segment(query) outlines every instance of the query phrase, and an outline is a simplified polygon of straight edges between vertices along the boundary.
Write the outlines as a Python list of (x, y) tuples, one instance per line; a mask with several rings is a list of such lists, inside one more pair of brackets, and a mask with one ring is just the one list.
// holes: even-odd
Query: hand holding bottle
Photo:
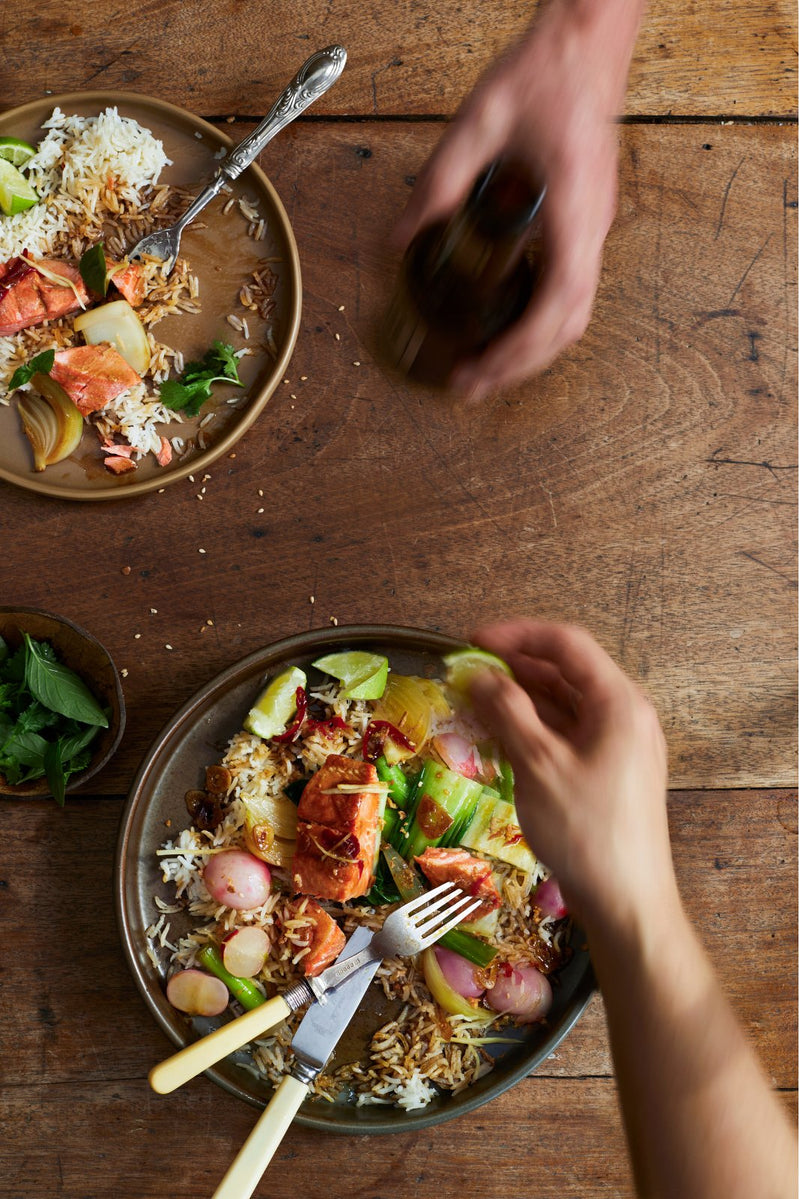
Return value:
[(521, 41), (493, 65), (468, 98), (421, 173), (395, 237), (404, 248), (420, 229), (447, 216), (463, 201), (481, 170), (494, 158), (511, 157), (529, 166), (531, 178), (545, 178), (547, 193), (543, 204), (544, 274), (523, 316), (477, 358), (462, 364), (449, 380), (454, 389), (479, 395), (542, 371), (566, 346), (579, 339), (588, 323), (600, 273), (603, 245), (616, 209), (618, 144), (614, 120), (622, 108), (628, 69), (643, 4), (642, 0), (552, 0), (540, 12)]

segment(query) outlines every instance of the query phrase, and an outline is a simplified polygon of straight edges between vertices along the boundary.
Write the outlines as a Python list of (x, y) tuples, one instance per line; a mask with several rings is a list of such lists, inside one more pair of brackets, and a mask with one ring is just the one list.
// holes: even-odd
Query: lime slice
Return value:
[(35, 154), (35, 148), (28, 143), (12, 137), (0, 137), (0, 158), (9, 162), (15, 167), (19, 167), (29, 160)]
[(306, 675), (300, 668), (292, 666), (272, 680), (251, 709), (244, 721), (244, 730), (266, 739), (283, 733), (297, 710), (296, 699), (297, 687), (306, 687)]
[(442, 658), (447, 669), (446, 682), (457, 694), (468, 697), (470, 680), (478, 672), (488, 669), (496, 669), (512, 677), (512, 672), (506, 663), (496, 655), (485, 650), (470, 646), (452, 652)]
[(352, 650), (331, 654), (317, 660), (312, 665), (339, 680), (343, 685), (342, 694), (345, 698), (370, 700), (380, 698), (384, 692), (388, 675), (388, 659), (384, 656), (365, 651)]
[(15, 215), (31, 207), (38, 202), (39, 198), (38, 194), (23, 175), (9, 162), (4, 159), (0, 158), (0, 211), (7, 216)]

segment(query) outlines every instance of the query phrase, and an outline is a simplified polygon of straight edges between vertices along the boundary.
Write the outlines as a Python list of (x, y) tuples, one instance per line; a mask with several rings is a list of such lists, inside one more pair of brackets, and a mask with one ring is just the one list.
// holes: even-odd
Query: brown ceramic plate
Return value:
[[(218, 761), (230, 737), (237, 731), (266, 677), (293, 663), (307, 669), (314, 659), (335, 649), (358, 647), (386, 654), (395, 671), (441, 676), (441, 655), (462, 644), (444, 635), (391, 626), (355, 626), (316, 630), (290, 638), (253, 653), (217, 677), (190, 699), (156, 739), (139, 771), (123, 815), (117, 851), (115, 897), (124, 950), (139, 989), (158, 1023), (178, 1048), (217, 1026), (220, 1019), (187, 1021), (165, 999), (166, 960), (156, 969), (146, 951), (145, 931), (157, 918), (154, 896), (171, 901), (170, 888), (162, 883), (155, 849), (189, 823), (183, 797), (186, 791), (202, 785), (205, 765)], [(460, 1094), (438, 1096), (424, 1109), (408, 1112), (381, 1106), (357, 1107), (344, 1096), (335, 1103), (306, 1099), (297, 1117), (300, 1123), (323, 1130), (360, 1134), (408, 1131), (443, 1121), (477, 1108), (526, 1076), (552, 1052), (582, 1013), (595, 983), (581, 933), (573, 935), (574, 956), (561, 975), (547, 1027), (519, 1029), (515, 1044), (491, 1047), (501, 1050), (494, 1070)], [(236, 1053), (206, 1073), (215, 1083), (256, 1106), (265, 1106), (272, 1094), (271, 1087), (243, 1068), (244, 1053)], [(376, 988), (368, 997), (336, 1051), (336, 1064), (356, 1059), (373, 1031), (388, 1017)], [(171, 939), (190, 929), (192, 923), (180, 913), (171, 928)]]
[[(101, 466), (94, 433), (87, 431), (77, 451), (68, 459), (36, 474), (15, 404), (0, 406), (0, 478), (25, 488), (66, 499), (101, 500), (135, 496), (165, 486), (206, 467), (231, 448), (257, 418), (283, 376), (295, 344), (301, 313), (301, 280), (297, 249), (287, 214), (263, 170), (252, 164), (233, 185), (233, 195), (257, 199), (260, 213), (267, 220), (267, 236), (258, 242), (248, 235), (248, 224), (235, 205), (226, 216), (221, 213), (228, 196), (217, 197), (182, 235), (181, 251), (199, 281), (202, 312), (168, 317), (153, 327), (156, 339), (182, 351), (187, 361), (201, 357), (217, 337), (238, 349), (250, 345), (256, 353), (241, 360), (240, 375), (246, 387), (246, 401), (233, 407), (225, 402), (240, 390), (218, 386), (197, 419), (163, 427), (167, 436), (193, 437), (201, 420), (212, 410), (218, 414), (207, 428), (207, 447), (192, 450), (162, 469), (149, 454), (135, 471), (115, 477)], [(164, 168), (160, 181), (199, 192), (213, 174), (221, 147), (226, 152), (235, 143), (211, 125), (172, 104), (136, 94), (86, 91), (49, 97), (0, 114), (0, 135), (21, 138), (35, 145), (45, 135), (40, 126), (58, 105), (66, 114), (93, 115), (112, 105), (124, 116), (133, 118), (162, 141), (172, 165)], [(278, 260), (271, 264), (278, 276), (275, 313), (272, 320), (275, 355), (270, 351), (257, 318), (248, 313), (249, 342), (225, 321), (229, 313), (245, 315), (238, 305), (239, 290), (262, 257)]]
[[(125, 728), (125, 706), (119, 674), (108, 652), (93, 635), (66, 618), (33, 608), (0, 607), (0, 635), (13, 651), (23, 642), (23, 633), (28, 633), (33, 640), (49, 642), (61, 662), (76, 672), (83, 680), (104, 709), (110, 709), (109, 727), (102, 731), (96, 741), (92, 758), (86, 769), (70, 777), (65, 792), (70, 793), (84, 784), (106, 765), (118, 747)], [(21, 798), (45, 797), (51, 794), (49, 783), (44, 778), (11, 786), (0, 775), (0, 795)]]

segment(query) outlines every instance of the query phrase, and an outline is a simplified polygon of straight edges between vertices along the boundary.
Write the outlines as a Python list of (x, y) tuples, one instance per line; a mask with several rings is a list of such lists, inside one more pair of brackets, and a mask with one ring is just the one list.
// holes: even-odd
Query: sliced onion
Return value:
[(19, 397), (18, 405), (24, 431), (32, 445), (35, 471), (40, 471), (68, 457), (79, 446), (84, 426), (83, 419), (79, 410), (60, 385), (47, 375), (36, 373), (31, 381), (41, 394), (25, 393)]
[(150, 365), (150, 348), (146, 332), (136, 312), (125, 299), (104, 304), (84, 312), (74, 319), (74, 327), (83, 334), (85, 340), (88, 344), (111, 343), (139, 375), (143, 375)]
[[(385, 720), (397, 727), (415, 747), (416, 752), (420, 751), (430, 736), (433, 717), (443, 717), (449, 715), (450, 709), (441, 689), (434, 681), (414, 676), (405, 676), (392, 673), (388, 678), (383, 696), (375, 702), (372, 715), (375, 720)], [(404, 757), (412, 756), (405, 752)]]

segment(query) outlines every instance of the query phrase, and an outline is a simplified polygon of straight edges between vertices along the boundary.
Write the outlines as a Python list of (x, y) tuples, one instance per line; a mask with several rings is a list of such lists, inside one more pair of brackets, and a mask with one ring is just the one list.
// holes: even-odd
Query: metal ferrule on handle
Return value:
[(234, 180), (256, 157), (273, 137), (329, 89), (342, 73), (347, 57), (345, 49), (338, 45), (333, 45), (312, 54), (276, 101), (271, 110), (254, 131), (231, 151), (220, 166), (221, 173), (228, 180)]
[(303, 981), (293, 987), (229, 1022), (155, 1066), (147, 1077), (151, 1086), (159, 1094), (170, 1093), (239, 1048), (262, 1035), (295, 1011), (306, 1005), (314, 996), (311, 990)]

